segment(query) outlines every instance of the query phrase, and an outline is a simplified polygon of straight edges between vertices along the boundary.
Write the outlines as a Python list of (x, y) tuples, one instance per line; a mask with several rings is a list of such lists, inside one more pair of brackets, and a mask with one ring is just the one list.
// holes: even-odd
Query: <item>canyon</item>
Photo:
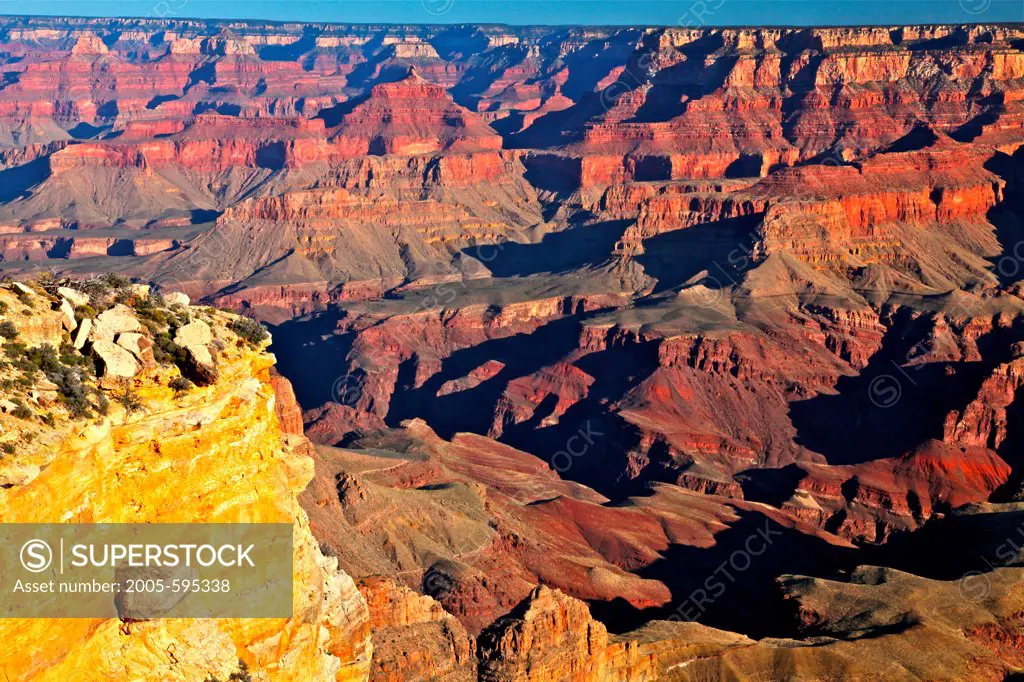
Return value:
[[(0, 414), (17, 452), (0, 458), (0, 512), (9, 521), (285, 520), (297, 527), (295, 581), (306, 589), (293, 620), (250, 627), (240, 622), (0, 621), (14, 647), (0, 662), (13, 679), (67, 679), (77, 670), (102, 670), (106, 679), (225, 679), (242, 660), (255, 679), (348, 680), (1010, 680), (1024, 671), (1021, 530), (1024, 495), (1024, 25), (817, 28), (545, 27), (303, 24), (185, 20), (0, 17), (0, 269), (3, 312), (27, 347), (70, 345), (97, 367), (96, 397), (113, 354), (133, 353), (142, 412), (112, 413), (85, 425), (46, 403), (50, 385), (3, 389), (39, 413), (30, 419)], [(188, 350), (177, 369), (140, 355), (178, 327), (144, 329), (131, 342), (78, 334), (90, 312), (70, 303), (60, 289), (94, 291), (98, 281), (137, 309), (184, 304), (225, 346)], [(273, 342), (233, 343), (239, 313), (267, 324)], [(196, 385), (183, 396), (167, 387), (176, 371)], [(101, 316), (116, 302), (91, 294)]]

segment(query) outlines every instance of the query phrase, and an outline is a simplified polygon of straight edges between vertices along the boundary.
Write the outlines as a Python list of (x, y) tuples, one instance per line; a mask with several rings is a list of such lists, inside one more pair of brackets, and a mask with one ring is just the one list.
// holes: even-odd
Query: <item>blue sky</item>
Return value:
[(55, 14), (81, 16), (145, 16), (261, 19), (307, 21), (424, 23), (597, 24), (726, 25), (792, 25), (954, 23), (1024, 21), (1024, 0), (848, 0), (841, 2), (811, 0), (0, 0), (0, 14)]

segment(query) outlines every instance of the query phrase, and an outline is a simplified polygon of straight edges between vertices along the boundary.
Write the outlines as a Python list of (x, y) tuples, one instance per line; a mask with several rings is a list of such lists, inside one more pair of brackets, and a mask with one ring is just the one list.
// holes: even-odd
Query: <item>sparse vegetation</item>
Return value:
[(63, 369), (63, 365), (55, 348), (52, 345), (46, 344), (45, 345), (28, 348), (24, 351), (24, 359), (36, 369), (41, 371), (45, 374), (55, 373)]
[(265, 328), (258, 322), (250, 318), (241, 317), (234, 319), (227, 325), (229, 329), (243, 339), (254, 345), (258, 345), (268, 338), (269, 334)]
[(71, 344), (64, 342), (60, 349), (60, 360), (62, 364), (74, 367), (78, 366), (83, 367), (91, 367), (91, 364), (87, 358), (76, 350)]
[(26, 347), (23, 343), (17, 342), (8, 342), (3, 345), (3, 350), (4, 354), (10, 361), (10, 365), (19, 369), (25, 369), (23, 365), (25, 361)]
[[(238, 664), (238, 669), (230, 674), (228, 678), (228, 682), (252, 682), (252, 678), (247, 664), (243, 661), (239, 659)], [(221, 682), (217, 677), (210, 676), (203, 682)]]
[(98, 277), (76, 282), (74, 287), (91, 297), (89, 307), (95, 310), (93, 316), (109, 307), (115, 302), (127, 300), (130, 295), (130, 280), (122, 276), (110, 273)]
[(174, 391), (176, 395), (182, 395), (193, 389), (196, 385), (191, 381), (184, 377), (177, 377), (169, 382), (168, 386)]
[(22, 419), (31, 419), (34, 415), (33, 411), (26, 406), (20, 399), (15, 398), (12, 402), (17, 406), (11, 411), (12, 416)]
[(0, 445), (0, 451), (7, 455), (11, 455), (15, 453), (16, 447), (14, 443), (10, 442), (5, 442)]
[(94, 319), (98, 314), (96, 310), (92, 305), (87, 304), (79, 306), (75, 309), (75, 317), (77, 322), (80, 322), (84, 319)]
[[(47, 374), (47, 378), (56, 385), (60, 402), (68, 411), (73, 418), (90, 418), (93, 405), (89, 400), (90, 388), (83, 381), (83, 373), (78, 369), (70, 367), (62, 366), (58, 371)], [(105, 400), (101, 393), (95, 389), (91, 389), (100, 399)]]
[(66, 344), (62, 346), (59, 352), (50, 345), (27, 348), (21, 343), (10, 343), (4, 345), (4, 353), (10, 360), (9, 365), (22, 373), (16, 378), (5, 378), (0, 384), (0, 388), (11, 390), (17, 387), (30, 390), (35, 385), (40, 372), (55, 385), (59, 400), (73, 418), (90, 418), (95, 407), (90, 400), (90, 394), (101, 395), (98, 390), (86, 384), (85, 379), (93, 373), (88, 359), (80, 355), (70, 346)]
[(129, 381), (125, 379), (114, 395), (115, 400), (120, 404), (129, 415), (142, 410), (143, 404), (141, 399), (136, 392)]
[(6, 339), (11, 340), (16, 339), (19, 334), (19, 332), (15, 324), (9, 320), (0, 321), (0, 335)]
[(153, 351), (155, 360), (159, 363), (167, 365), (182, 363), (186, 360), (186, 351), (173, 342), (171, 335), (167, 332), (162, 332), (154, 336), (154, 346)]

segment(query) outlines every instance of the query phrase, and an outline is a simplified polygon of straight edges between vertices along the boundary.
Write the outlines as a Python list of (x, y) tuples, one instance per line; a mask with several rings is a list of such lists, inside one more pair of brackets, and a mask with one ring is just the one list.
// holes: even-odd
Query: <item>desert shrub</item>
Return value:
[(91, 299), (96, 300), (104, 299), (110, 292), (110, 288), (106, 281), (101, 278), (91, 278), (80, 282), (77, 285), (80, 291), (90, 296)]
[(68, 411), (73, 418), (90, 418), (92, 406), (89, 400), (90, 387), (83, 383), (81, 370), (66, 366), (62, 366), (56, 371), (47, 373), (47, 378), (56, 385), (60, 402)]
[(116, 392), (114, 396), (115, 400), (120, 404), (129, 415), (141, 410), (143, 406), (141, 399), (129, 382), (125, 380)]
[(168, 317), (167, 312), (163, 309), (154, 305), (152, 301), (148, 299), (144, 299), (135, 306), (135, 311), (138, 317), (144, 322), (149, 321), (154, 323), (159, 326), (163, 327), (168, 325)]
[(3, 349), (5, 355), (9, 360), (9, 365), (18, 370), (24, 374), (17, 382), (21, 385), (25, 385), (26, 379), (30, 385), (38, 369), (28, 355), (29, 351), (24, 344), (15, 342), (4, 344)]
[(23, 357), (25, 353), (26, 349), (24, 344), (16, 342), (8, 342), (3, 345), (3, 351), (5, 355), (13, 361)]
[(74, 367), (90, 368), (91, 364), (87, 358), (76, 350), (73, 345), (64, 341), (59, 350), (59, 356), (60, 362), (64, 365)]
[(131, 283), (131, 279), (115, 273), (106, 273), (99, 278), (104, 281), (111, 289), (124, 289), (130, 287)]
[(80, 322), (84, 319), (94, 319), (98, 313), (96, 309), (91, 304), (87, 304), (76, 307), (75, 311), (75, 317), (77, 322)]
[(48, 412), (40, 416), (41, 421), (47, 426), (52, 427), (55, 425), (55, 418), (53, 414)]
[(178, 395), (186, 393), (196, 386), (195, 384), (187, 378), (179, 376), (170, 381), (168, 385)]
[(27, 361), (35, 368), (46, 374), (60, 371), (64, 367), (56, 350), (50, 343), (45, 345), (26, 349), (24, 356)]
[(112, 297), (121, 299), (126, 293), (131, 294), (127, 290), (130, 285), (130, 280), (122, 276), (114, 274), (106, 274), (99, 277), (88, 279), (77, 283), (77, 288), (90, 297), (90, 307), (100, 312), (109, 307), (109, 301)]
[(186, 351), (182, 348), (173, 342), (171, 335), (167, 332), (162, 332), (155, 335), (153, 352), (155, 360), (160, 363), (165, 365), (182, 363), (186, 361)]
[(8, 312), (9, 308), (8, 304), (4, 301), (0, 301), (0, 314), (5, 314)]
[(11, 412), (12, 416), (22, 419), (31, 419), (34, 414), (20, 399), (15, 399), (12, 401), (16, 406)]
[(229, 677), (229, 682), (253, 682), (247, 665), (244, 661), (239, 660), (238, 665), (238, 670), (232, 673)]
[(45, 271), (39, 274), (36, 278), (35, 283), (38, 289), (42, 289), (48, 293), (55, 293), (57, 287), (63, 285), (63, 283), (53, 272)]
[(269, 334), (265, 328), (258, 322), (250, 318), (241, 317), (232, 320), (228, 325), (228, 328), (243, 339), (255, 345), (260, 344), (268, 338)]
[(19, 301), (31, 311), (34, 307), (34, 302), (31, 296), (23, 292), (18, 291), (16, 295)]
[(16, 447), (14, 443), (8, 442), (0, 444), (0, 449), (4, 454), (11, 455), (15, 453)]
[(14, 323), (8, 320), (0, 321), (0, 335), (6, 339), (13, 340), (19, 335), (19, 331)]
[(97, 394), (97, 403), (96, 408), (98, 413), (104, 416), (108, 414), (109, 410), (109, 401), (105, 394), (101, 392)]
[[(252, 682), (252, 678), (247, 664), (243, 661), (239, 659), (238, 664), (238, 669), (230, 674), (228, 678), (228, 682)], [(203, 682), (219, 682), (221, 681), (217, 678), (210, 676)]]

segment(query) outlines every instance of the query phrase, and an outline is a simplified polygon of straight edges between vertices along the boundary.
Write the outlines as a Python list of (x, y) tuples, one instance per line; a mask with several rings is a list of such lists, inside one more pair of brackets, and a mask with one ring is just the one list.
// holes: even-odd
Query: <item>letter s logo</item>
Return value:
[(22, 546), (20, 554), (20, 559), (23, 566), (27, 571), (34, 573), (38, 573), (47, 569), (52, 562), (52, 551), (49, 545), (44, 541), (38, 539), (34, 539), (27, 542)]

